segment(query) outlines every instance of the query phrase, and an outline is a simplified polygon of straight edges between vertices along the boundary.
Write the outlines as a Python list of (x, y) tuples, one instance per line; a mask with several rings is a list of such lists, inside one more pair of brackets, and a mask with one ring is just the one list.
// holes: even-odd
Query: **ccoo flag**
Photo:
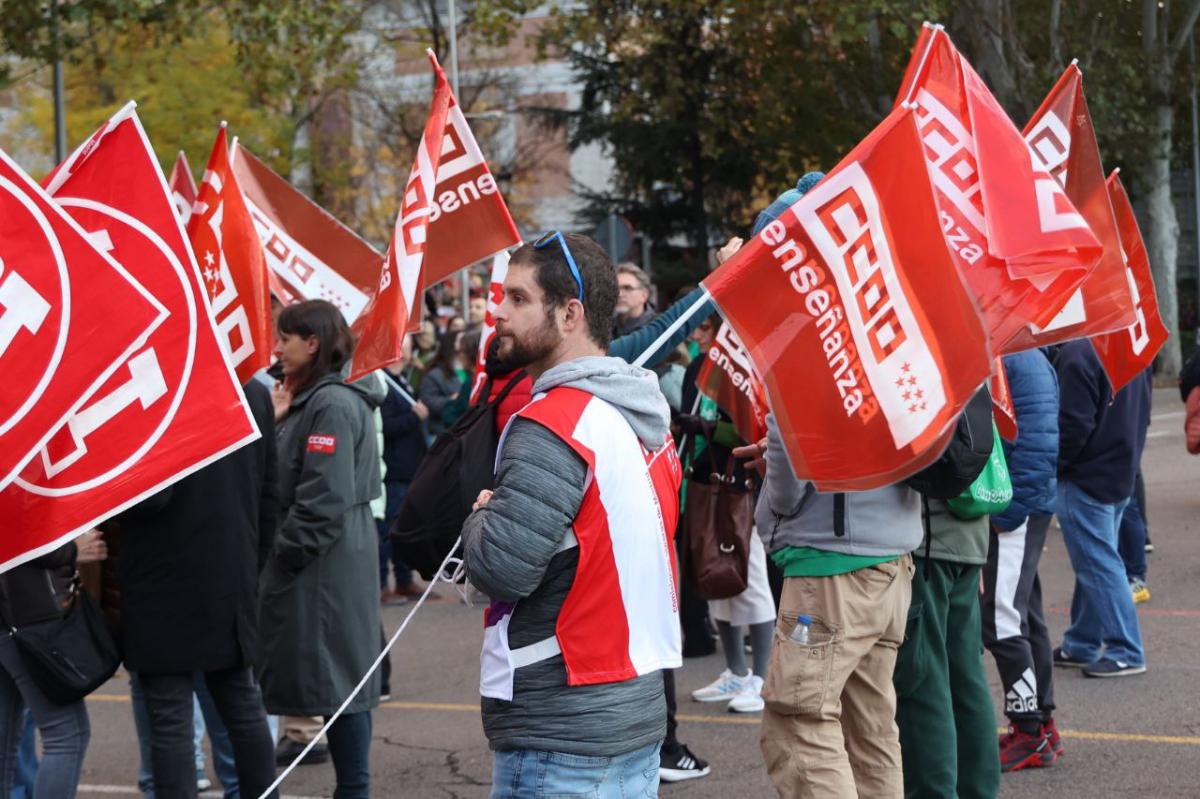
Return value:
[(1063, 188), (1103, 247), (1095, 269), (1072, 295), (1061, 311), (1043, 328), (1031, 325), (1020, 334), (1014, 343), (1015, 348), (1026, 349), (1125, 329), (1134, 322), (1134, 309), (1115, 220), (1090, 114), (1083, 90), (1081, 71), (1073, 62), (1066, 70), (1026, 127), (1023, 133), (1029, 146)]
[[(926, 25), (913, 53), (897, 103), (913, 102), (937, 199), (941, 226), (947, 246), (983, 314), (991, 346), (998, 354), (1019, 349), (1012, 342), (1030, 324), (1045, 326), (1051, 321), (1092, 268), (1102, 248), (1060, 186), (1031, 151), (986, 86), (940, 27)], [(1039, 279), (1041, 291), (1028, 278)]]
[(228, 355), (241, 383), (245, 383), (259, 370), (270, 364), (273, 339), (268, 275), (261, 245), (235, 176), (230, 167), (226, 128), (223, 122), (217, 136), (187, 230), (192, 247), (199, 264), (213, 315), (228, 349)]
[(370, 372), (401, 360), (403, 336), (420, 311), (415, 307), (423, 279), (424, 257), (429, 244), (431, 200), (435, 192), (439, 161), (444, 151), (443, 143), (449, 107), (452, 101), (450, 86), (432, 51), (428, 52), (435, 76), (435, 86), (429, 114), (404, 193), (391, 240), (379, 276), (375, 293), (355, 324), (354, 331), (358, 341), (351, 364), (348, 381), (354, 381)]
[(482, 328), (476, 362), (475, 376), (470, 398), (471, 405), (478, 402), (483, 388), (487, 384), (486, 359), (488, 350), (495, 337), (495, 312), (504, 299), (503, 284), (507, 274), (510, 257), (508, 252), (505, 250), (494, 254), (487, 301), (486, 314)]
[(172, 200), (177, 214), (185, 226), (190, 220), (198, 192), (190, 166), (182, 149), (178, 154), (171, 173), (169, 183)]
[(722, 323), (696, 377), (696, 384), (699, 390), (711, 399), (728, 414), (739, 436), (746, 442), (755, 442), (767, 435), (766, 416), (769, 410), (765, 390), (755, 371), (751, 357), (729, 323)]
[(943, 241), (914, 111), (898, 107), (814, 188), (703, 282), (748, 352), (763, 380), (795, 473), (824, 490), (860, 490), (880, 487), (921, 469), (940, 454), (937, 445), (991, 369), (985, 331)]
[(1134, 304), (1135, 320), (1127, 329), (1092, 338), (1091, 342), (1109, 378), (1114, 394), (1150, 365), (1170, 334), (1160, 318), (1155, 286), (1147, 253), (1134, 212), (1117, 171), (1113, 171), (1107, 182), (1116, 220), (1126, 267), (1126, 276)]

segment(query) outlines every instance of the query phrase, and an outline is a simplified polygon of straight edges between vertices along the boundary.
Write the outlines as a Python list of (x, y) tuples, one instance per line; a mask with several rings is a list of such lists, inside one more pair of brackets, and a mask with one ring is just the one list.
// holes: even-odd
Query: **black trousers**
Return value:
[[(150, 721), (152, 738), (152, 768), (156, 798), (161, 799), (192, 799), (197, 796), (197, 787), (193, 743), (193, 677), (192, 673), (168, 674), (138, 673)], [(228, 733), (233, 748), (241, 796), (257, 797), (275, 780), (274, 745), (268, 726), (261, 693), (248, 667), (205, 673), (206, 684)]]
[(1050, 717), (1054, 709), (1052, 648), (1043, 610), (1038, 567), (1051, 517), (1047, 514), (1029, 517), (1024, 529), (998, 534), (993, 530), (990, 535), (988, 559), (984, 574), (984, 593), (981, 599), (984, 644), (995, 658), (1002, 682), (1007, 717), (1014, 722), (1039, 722)]

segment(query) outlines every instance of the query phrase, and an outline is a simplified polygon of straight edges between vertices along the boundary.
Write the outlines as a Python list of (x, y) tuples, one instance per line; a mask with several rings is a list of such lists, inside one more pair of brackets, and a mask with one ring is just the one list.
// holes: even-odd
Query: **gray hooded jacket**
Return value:
[(823, 493), (816, 491), (812, 483), (797, 478), (787, 457), (774, 415), (768, 413), (767, 475), (756, 509), (755, 518), (758, 531), (768, 552), (772, 553), (788, 546), (806, 547), (855, 555), (878, 557), (905, 554), (915, 549), (923, 539), (922, 505), (919, 493), (900, 483), (868, 491), (844, 493)]
[[(524, 647), (554, 635), (559, 612), (576, 575), (579, 547), (558, 551), (582, 503), (587, 472), (585, 462), (560, 438), (534, 421), (515, 417), (505, 435), (491, 501), (468, 518), (463, 529), (464, 560), (471, 583), (493, 599), (516, 603), (507, 634), (511, 648)], [(562, 654), (515, 670), (512, 701), (482, 698), (483, 725), (492, 750), (530, 749), (593, 756), (616, 756), (651, 744), (665, 737), (666, 710), (661, 673), (653, 672), (625, 682), (569, 687)], [(669, 428), (669, 410), (653, 373), (610, 357), (585, 357), (561, 364), (544, 373), (532, 388), (535, 396), (558, 386), (570, 386), (595, 395), (616, 407), (647, 447), (659, 448)]]

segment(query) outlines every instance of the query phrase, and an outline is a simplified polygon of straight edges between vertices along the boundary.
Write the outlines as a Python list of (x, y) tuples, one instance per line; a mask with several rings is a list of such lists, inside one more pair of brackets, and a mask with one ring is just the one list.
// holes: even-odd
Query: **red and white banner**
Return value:
[(1104, 248), (1095, 268), (1063, 308), (1045, 328), (1030, 326), (1014, 341), (1013, 346), (1026, 349), (1125, 329), (1134, 322), (1134, 310), (1111, 203), (1090, 114), (1083, 91), (1082, 74), (1073, 63), (1067, 69), (1023, 131), (1026, 141), (1045, 167), (1060, 183)]
[(131, 102), (111, 119), (54, 173), (47, 187), (56, 202), (163, 304), (168, 315), (139, 349), (135, 350), (52, 438), (0, 497), (0, 514), (12, 534), (0, 541), (0, 563), (12, 563), (23, 554), (61, 543), (227, 453), (260, 437), (238, 383), (222, 352), (213, 321), (207, 312), (197, 268), (163, 175)]
[[(1058, 184), (1027, 145), (991, 93), (941, 28), (925, 25), (910, 63), (896, 104), (914, 104), (936, 193), (943, 236), (984, 318), (992, 347), (998, 353), (1016, 351), (1011, 342), (1030, 324), (1043, 328), (1053, 319), (1093, 267), (1102, 249), (1085, 222)], [(1026, 278), (1037, 278), (1038, 288)]]
[(1135, 322), (1125, 330), (1091, 338), (1091, 342), (1109, 378), (1114, 395), (1150, 365), (1169, 336), (1169, 332), (1161, 320), (1154, 281), (1147, 253), (1131, 203), (1115, 169), (1106, 182), (1117, 224), (1126, 267), (1126, 275), (1135, 308)]
[(230, 168), (225, 124), (219, 130), (187, 229), (187, 233), (200, 268), (211, 309), (240, 382), (245, 383), (260, 369), (265, 368), (271, 361), (273, 341), (268, 275), (262, 247), (235, 176)]
[(169, 184), (172, 200), (177, 214), (186, 226), (190, 220), (198, 192), (190, 166), (182, 149), (178, 154), (170, 175)]
[(435, 193), (430, 197), (429, 238), (425, 255), (424, 285), (431, 286), (467, 266), (520, 243), (520, 236), (495, 180), (455, 97), (451, 91), (445, 122), (443, 144), (437, 164)]
[[(452, 100), (450, 86), (433, 53), (428, 52), (435, 76), (435, 86), (429, 115), (404, 194), (402, 203), (374, 294), (354, 326), (358, 342), (352, 361), (349, 383), (368, 373), (401, 360), (403, 338), (412, 320), (420, 314), (417, 305), (430, 233), (431, 199), (434, 195), (439, 162), (442, 153), (448, 110)], [(462, 230), (457, 234), (468, 239)]]
[(993, 417), (1001, 436), (1011, 442), (1015, 442), (1018, 435), (1018, 427), (1012, 399), (1011, 391), (1002, 357), (998, 357), (994, 360), (992, 378), (989, 386), (993, 409)]
[(325, 299), (339, 308), (348, 323), (352, 324), (366, 306), (378, 282), (383, 255), (349, 228), (288, 183), (236, 141), (231, 149), (230, 163), (263, 246), (267, 266), (277, 282), (271, 288), (285, 304), (298, 300)]
[(763, 379), (790, 458), (799, 478), (813, 480), (821, 490), (860, 490), (880, 487), (917, 471), (940, 455), (935, 446), (989, 373), (991, 360), (983, 325), (944, 244), (914, 110), (896, 109), (812, 190), (703, 281), (746, 349)]
[[(168, 311), (143, 285), (109, 255), (102, 235), (93, 237), (70, 218), (4, 152), (0, 150), (0, 375), (0, 489), (11, 483), (26, 464), (167, 317)], [(23, 530), (9, 524), (9, 517), (4, 515), (6, 536), (0, 536), (0, 572), (22, 549), (17, 539), (40, 538), (42, 523)]]
[(696, 377), (697, 388), (716, 403), (730, 417), (739, 436), (746, 442), (757, 442), (767, 434), (766, 415), (769, 410), (764, 387), (754, 368), (751, 357), (729, 323), (723, 323), (718, 330), (713, 345), (705, 355), (705, 360)]
[(494, 255), (487, 300), (486, 316), (481, 330), (480, 343), (476, 363), (475, 376), (470, 399), (471, 404), (478, 402), (483, 387), (487, 381), (487, 375), (485, 369), (487, 352), (495, 335), (495, 311), (503, 301), (504, 295), (503, 284), (507, 274), (510, 254), (505, 250)]

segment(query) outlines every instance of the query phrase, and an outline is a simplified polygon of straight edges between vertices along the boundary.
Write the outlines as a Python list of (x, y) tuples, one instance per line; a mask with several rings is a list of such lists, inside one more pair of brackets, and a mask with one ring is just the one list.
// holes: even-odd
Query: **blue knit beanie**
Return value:
[(777, 219), (792, 205), (800, 199), (824, 177), (824, 172), (809, 172), (800, 178), (795, 187), (784, 192), (765, 209), (758, 214), (753, 227), (752, 235), (756, 235), (768, 224)]

